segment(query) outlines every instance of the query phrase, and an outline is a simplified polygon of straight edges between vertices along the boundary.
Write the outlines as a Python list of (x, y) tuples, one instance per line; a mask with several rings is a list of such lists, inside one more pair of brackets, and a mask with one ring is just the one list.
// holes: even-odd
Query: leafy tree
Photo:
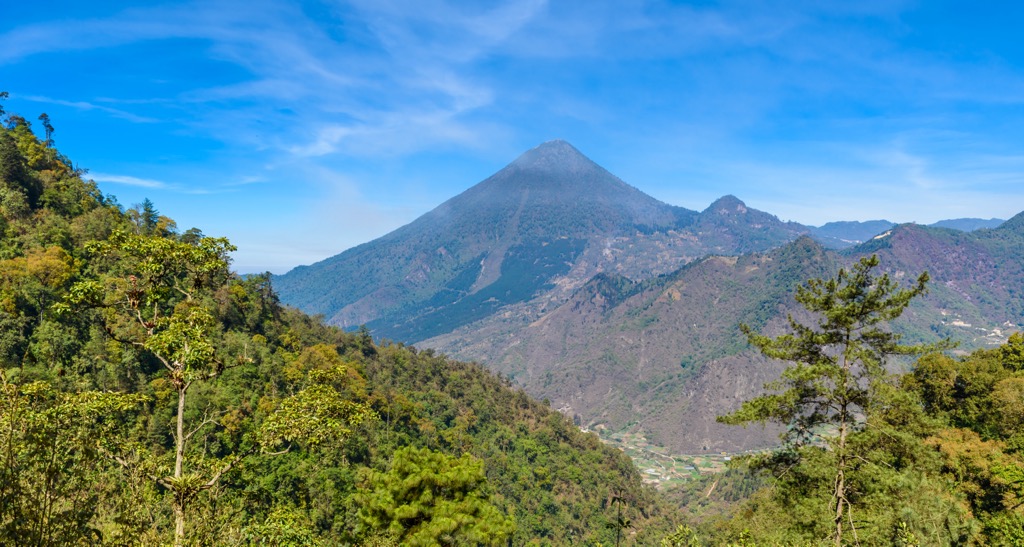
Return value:
[(48, 148), (53, 146), (52, 136), (54, 129), (49, 117), (46, 113), (42, 113), (38, 118), (41, 122), (43, 126), (45, 134), (44, 146), (48, 147)]
[[(789, 316), (790, 333), (773, 338), (755, 333), (747, 325), (740, 325), (749, 341), (766, 356), (791, 362), (779, 381), (764, 386), (772, 392), (744, 402), (741, 408), (730, 415), (719, 417), (719, 421), (729, 424), (772, 421), (787, 426), (784, 438), (799, 446), (814, 440), (824, 432), (834, 460), (831, 476), (832, 539), (837, 546), (842, 545), (847, 521), (856, 535), (849, 493), (848, 473), (852, 465), (851, 434), (861, 430), (874, 413), (885, 409), (891, 389), (891, 377), (886, 368), (889, 356), (921, 353), (925, 347), (900, 344), (900, 336), (886, 329), (886, 323), (900, 316), (912, 299), (924, 293), (929, 275), (922, 273), (911, 288), (903, 289), (887, 274), (877, 275), (873, 270), (880, 264), (877, 256), (862, 259), (849, 270), (841, 269), (833, 279), (811, 279), (797, 289), (796, 300), (818, 319), (808, 326)], [(801, 452), (789, 452), (799, 458)]]
[(1016, 332), (1010, 336), (1005, 344), (1000, 347), (1000, 356), (1004, 367), (1015, 372), (1024, 372), (1024, 333), (1020, 332)]
[(361, 506), (359, 514), (362, 529), (366, 535), (384, 532), (401, 544), (415, 546), (472, 544), (499, 545), (514, 529), (513, 523), (489, 500), (484, 488), (486, 483), (482, 461), (467, 454), (456, 458), (424, 448), (406, 447), (395, 451), (390, 469), (386, 472), (370, 471), (367, 475), (360, 494), (357, 499)]
[(22, 116), (12, 113), (8, 113), (6, 125), (6, 129), (11, 130), (21, 127), (30, 128), (30, 123)]
[(700, 545), (700, 541), (695, 530), (686, 525), (678, 525), (674, 532), (665, 536), (660, 543), (661, 547), (692, 547)]
[[(166, 235), (171, 231), (166, 229), (167, 225), (174, 222), (159, 214), (150, 198), (145, 198), (141, 204), (137, 204), (130, 209), (127, 213), (135, 225), (137, 233), (144, 235)], [(161, 221), (165, 225), (165, 229), (161, 231)], [(197, 242), (202, 238), (193, 238), (193, 242)]]
[(351, 434), (351, 427), (376, 416), (370, 407), (349, 397), (346, 391), (352, 387), (351, 377), (341, 363), (335, 350), (322, 345), (311, 350), (329, 351), (328, 365), (310, 370), (306, 387), (281, 402), (277, 409), (262, 425), (258, 433), (261, 446), (274, 448), (292, 443), (300, 443), (308, 447), (315, 447), (329, 440), (338, 441)]
[(102, 472), (104, 447), (119, 440), (123, 434), (118, 429), (118, 423), (125, 413), (137, 409), (147, 398), (141, 395), (90, 391), (78, 393), (63, 392), (46, 382), (10, 383), (0, 368), (0, 543), (11, 545), (45, 545), (91, 543), (97, 539), (98, 533), (92, 523), (102, 501), (102, 482), (96, 478)]
[(279, 508), (274, 511), (261, 523), (249, 526), (245, 532), (247, 543), (253, 545), (267, 545), (275, 547), (319, 547), (326, 544), (316, 536), (309, 522), (308, 516), (296, 510), (283, 508)]
[(175, 521), (175, 545), (181, 545), (185, 538), (186, 512), (199, 494), (216, 486), (223, 475), (261, 447), (276, 447), (298, 439), (313, 445), (333, 435), (347, 435), (345, 424), (354, 424), (371, 415), (367, 407), (342, 398), (332, 383), (346, 377), (339, 367), (310, 372), (311, 385), (283, 402), (248, 448), (224, 457), (218, 466), (190, 470), (187, 459), (191, 439), (218, 421), (207, 414), (196, 424), (186, 428), (187, 397), (193, 386), (219, 378), (227, 369), (250, 363), (249, 347), (257, 342), (245, 342), (231, 351), (230, 335), (220, 331), (216, 318), (216, 303), (211, 296), (229, 281), (227, 253), (234, 248), (223, 238), (202, 238), (193, 244), (160, 237), (115, 232), (108, 241), (91, 244), (88, 249), (97, 261), (110, 260), (109, 273), (74, 284), (59, 309), (68, 314), (75, 305), (99, 308), (104, 329), (113, 339), (155, 358), (164, 370), (177, 398), (173, 435), (174, 445), (173, 469), (168, 475), (155, 475), (154, 480), (172, 492)]
[(1021, 366), (1024, 335), (1015, 332), (1003, 346), (992, 350), (978, 350), (965, 357), (956, 359), (943, 355), (929, 355), (919, 360), (912, 373), (902, 378), (905, 389), (918, 394), (927, 411), (943, 421), (945, 427), (927, 437), (924, 442), (937, 450), (941, 458), (941, 471), (966, 499), (972, 512), (984, 525), (984, 543), (1014, 545), (1024, 542), (1024, 370)]
[(188, 431), (185, 426), (186, 396), (194, 384), (216, 378), (228, 367), (244, 364), (248, 357), (239, 354), (234, 362), (225, 362), (216, 347), (216, 326), (206, 294), (213, 288), (225, 282), (229, 276), (227, 253), (234, 249), (225, 239), (205, 238), (193, 246), (162, 238), (139, 236), (116, 232), (108, 241), (91, 244), (86, 250), (100, 259), (115, 260), (112, 273), (77, 283), (70, 289), (68, 299), (59, 309), (67, 314), (73, 306), (88, 306), (101, 309), (104, 328), (115, 340), (140, 349), (153, 356), (165, 370), (177, 396), (176, 422), (173, 435), (175, 444), (173, 470), (169, 476), (156, 477), (156, 481), (174, 493), (175, 545), (181, 545), (185, 535), (185, 512), (199, 493), (216, 485), (222, 475), (238, 463), (238, 457), (229, 457), (222, 467), (205, 476), (186, 470), (186, 448), (192, 437), (213, 422), (207, 419)]

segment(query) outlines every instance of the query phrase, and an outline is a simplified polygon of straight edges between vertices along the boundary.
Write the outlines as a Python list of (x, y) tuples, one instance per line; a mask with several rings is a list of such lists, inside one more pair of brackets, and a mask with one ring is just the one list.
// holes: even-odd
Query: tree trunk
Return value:
[(175, 538), (174, 543), (175, 547), (183, 547), (184, 543), (184, 528), (185, 524), (184, 519), (184, 507), (178, 500), (178, 496), (175, 496), (174, 510), (175, 518)]
[(841, 359), (842, 375), (842, 385), (836, 387), (840, 390), (839, 437), (837, 447), (837, 462), (834, 497), (836, 505), (834, 543), (836, 547), (841, 547), (843, 534), (843, 520), (846, 502), (845, 489), (846, 442), (850, 424), (850, 385), (851, 367), (854, 361), (847, 357), (852, 344), (852, 331), (848, 328), (845, 333), (844, 349)]
[(178, 387), (179, 397), (177, 413), (175, 444), (175, 460), (174, 477), (176, 486), (174, 494), (175, 534), (174, 547), (182, 547), (184, 540), (185, 518), (185, 493), (181, 491), (182, 486), (180, 482), (183, 472), (184, 444), (185, 446), (184, 427), (185, 396), (188, 384), (183, 384)]
[(843, 528), (842, 524), (846, 502), (845, 487), (846, 449), (845, 443), (848, 431), (847, 414), (846, 409), (844, 406), (841, 416), (839, 439), (837, 447), (837, 472), (835, 482), (834, 499), (836, 504), (835, 523), (835, 532), (834, 543), (836, 547), (842, 547)]

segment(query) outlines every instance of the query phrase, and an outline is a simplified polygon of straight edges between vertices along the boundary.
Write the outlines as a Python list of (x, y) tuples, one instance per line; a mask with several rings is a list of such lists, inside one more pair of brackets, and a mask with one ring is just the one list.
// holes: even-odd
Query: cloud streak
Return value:
[(89, 177), (96, 182), (103, 183), (108, 183), (152, 189), (169, 189), (171, 186), (164, 182), (155, 180), (136, 177), (132, 176), (101, 173), (90, 173)]
[(99, 105), (84, 101), (70, 101), (41, 96), (28, 96), (23, 99), (35, 102), (58, 105), (69, 107), (84, 111), (89, 111), (94, 110), (109, 114), (114, 117), (137, 123), (155, 123), (159, 121), (153, 118), (137, 115), (126, 111), (105, 106)]
[[(664, 2), (617, 3), (603, 2), (550, 4), (542, 0), (522, 0), (479, 9), (442, 1), (391, 1), (355, 1), (324, 7), (318, 21), (290, 3), (201, 2), (150, 8), (131, 8), (104, 19), (29, 25), (0, 35), (0, 64), (12, 63), (43, 52), (88, 50), (171, 40), (202, 42), (210, 58), (244, 70), (236, 82), (205, 87), (200, 80), (171, 99), (183, 124), (226, 142), (272, 142), (282, 152), (304, 157), (344, 154), (391, 155), (484, 139), (495, 123), (480, 123), (473, 115), (493, 115), (503, 124), (514, 125), (514, 120), (500, 120), (509, 99), (526, 102), (513, 110), (539, 107), (538, 115), (560, 115), (528, 87), (490, 73), (487, 64), (497, 61), (516, 67), (553, 58), (589, 63), (598, 58), (610, 66), (595, 73), (599, 86), (626, 62), (645, 64), (673, 58), (679, 68), (699, 79), (682, 104), (682, 115), (708, 100), (733, 105), (733, 114), (719, 110), (718, 124), (747, 123), (766, 118), (782, 103), (806, 93), (862, 94), (865, 84), (942, 101), (1007, 101), (1024, 93), (992, 93), (991, 89), (1022, 89), (1021, 79), (995, 67), (959, 67), (900, 50), (892, 40), (831, 22), (852, 10), (839, 4), (768, 3), (760, 8), (743, 3), (708, 7), (680, 6)], [(37, 99), (100, 112), (137, 122), (155, 122), (155, 118), (97, 104), (95, 98)], [(856, 9), (858, 16), (883, 20), (899, 14), (899, 3), (881, 3)], [(986, 82), (999, 81), (1007, 85), (979, 86), (959, 74), (984, 72)], [(571, 102), (574, 89), (562, 87), (549, 99), (552, 104)], [(728, 88), (758, 70), (763, 74), (744, 83), (751, 89)], [(728, 53), (726, 63), (706, 64), (705, 57)], [(222, 110), (228, 106), (236, 112), (223, 123)], [(395, 138), (403, 132), (418, 135), (416, 139)], [(734, 106), (746, 103), (754, 106), (737, 112)], [(273, 107), (288, 104), (287, 112)]]

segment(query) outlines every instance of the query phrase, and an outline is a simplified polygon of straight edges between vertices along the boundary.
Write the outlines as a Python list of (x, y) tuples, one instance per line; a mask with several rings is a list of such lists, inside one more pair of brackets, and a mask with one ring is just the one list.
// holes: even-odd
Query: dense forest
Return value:
[(182, 231), (148, 201), (126, 209), (83, 177), (85, 173), (53, 147), (48, 119), (44, 138), (36, 137), (28, 121), (11, 113), (0, 131), (0, 361), (0, 543), (21, 545), (90, 544), (269, 544), (517, 544), (613, 543), (617, 536), (648, 543), (668, 524), (657, 494), (643, 487), (631, 460), (481, 367), (397, 344), (375, 344), (365, 332), (347, 333), (279, 304), (266, 275), (238, 276), (230, 271), (231, 244), (193, 229)]
[[(230, 270), (231, 243), (195, 229), (181, 230), (149, 201), (126, 208), (97, 188), (53, 143), (53, 125), (40, 115), (41, 137), (24, 117), (0, 112), (0, 477), (0, 545), (472, 545), (476, 544), (543, 545), (1024, 545), (1024, 336), (1015, 333), (1003, 347), (953, 357), (948, 348), (904, 346), (885, 324), (928, 288), (926, 274), (906, 288), (876, 273), (869, 259), (829, 280), (812, 280), (797, 291), (797, 299), (822, 321), (806, 326), (794, 320), (791, 334), (771, 339), (747, 328), (750, 342), (767, 355), (793, 363), (770, 394), (750, 401), (722, 421), (739, 424), (774, 422), (787, 426), (781, 449), (733, 460), (732, 468), (663, 494), (646, 488), (629, 458), (479, 365), (456, 362), (430, 351), (370, 339), (366, 331), (345, 332), (279, 304), (267, 275), (238, 276)], [(908, 374), (896, 375), (883, 365), (891, 354), (917, 360)]]

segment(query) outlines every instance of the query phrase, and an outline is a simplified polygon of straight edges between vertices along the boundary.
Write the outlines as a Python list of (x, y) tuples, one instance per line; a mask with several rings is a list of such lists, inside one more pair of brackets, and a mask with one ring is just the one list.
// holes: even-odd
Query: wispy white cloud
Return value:
[[(543, 0), (519, 0), (483, 7), (443, 1), (358, 0), (325, 10), (316, 21), (294, 5), (279, 3), (199, 2), (126, 10), (108, 18), (32, 25), (0, 35), (0, 64), (45, 51), (94, 49), (156, 40), (183, 39), (203, 41), (212, 57), (245, 69), (250, 76), (228, 85), (196, 86), (181, 92), (175, 107), (187, 109), (181, 122), (225, 142), (275, 142), (282, 151), (303, 157), (387, 151), (381, 140), (402, 132), (418, 134), (416, 139), (399, 149), (407, 151), (473, 140), (484, 141), (493, 125), (470, 119), (475, 112), (494, 112), (511, 97), (533, 103), (554, 116), (542, 101), (563, 105), (573, 101), (572, 89), (562, 89), (549, 98), (517, 92), (487, 73), (486, 64), (496, 58), (527, 60), (549, 58), (658, 59), (714, 52), (739, 52), (738, 59), (706, 68), (699, 63), (689, 68), (702, 76), (697, 88), (688, 90), (690, 106), (717, 97), (736, 105), (751, 104), (759, 110), (746, 109), (747, 120), (761, 116), (795, 86), (845, 86), (827, 66), (836, 60), (868, 66), (868, 72), (902, 74), (907, 66), (926, 71), (929, 64), (893, 55), (878, 38), (848, 31), (843, 40), (835, 40), (825, 19), (847, 13), (842, 4), (778, 2), (759, 7), (744, 3), (699, 7), (655, 1), (624, 4), (612, 2), (550, 3)], [(745, 62), (744, 56), (761, 50), (799, 65), (771, 64), (779, 78), (755, 77), (744, 83), (757, 93), (730, 86), (752, 70), (751, 63), (763, 62), (756, 56)], [(66, 106), (96, 109), (135, 121), (153, 120), (118, 109), (103, 110), (96, 99), (64, 99)], [(885, 2), (857, 8), (859, 17), (891, 17), (900, 4)], [(828, 60), (817, 79), (806, 62)], [(783, 76), (800, 69), (802, 79)], [(225, 117), (222, 106), (236, 111)], [(734, 77), (729, 64), (739, 63)]]
[(264, 183), (268, 182), (268, 177), (264, 175), (249, 175), (247, 176), (242, 176), (236, 179), (224, 183), (224, 187), (234, 187), (247, 186)]
[(91, 172), (88, 177), (96, 182), (103, 183), (111, 183), (145, 188), (160, 189), (170, 189), (171, 185), (161, 181), (136, 177), (134, 176), (101, 173)]
[[(111, 174), (107, 182), (185, 195), (190, 192), (245, 194), (247, 184), (260, 184), (260, 192), (286, 187), (293, 193), (317, 192), (319, 204), (356, 203), (345, 217), (359, 220), (333, 229), (308, 229), (310, 249), (331, 246), (311, 235), (346, 232), (372, 237), (359, 222), (385, 229), (413, 214), (358, 193), (358, 188), (422, 176), (423, 184), (450, 184), (407, 169), (432, 152), (471, 161), (508, 155), (552, 137), (590, 141), (584, 151), (651, 195), (690, 206), (704, 206), (720, 194), (733, 193), (782, 216), (812, 223), (820, 215), (869, 217), (912, 204), (920, 221), (957, 195), (958, 205), (985, 203), (980, 187), (1011, 203), (1022, 184), (1018, 108), (1024, 96), (1024, 74), (1019, 63), (992, 54), (952, 53), (914, 42), (922, 30), (904, 15), (922, 6), (911, 1), (773, 0), (711, 3), (517, 0), (459, 3), (453, 0), (339, 0), (299, 3), (271, 0), (174, 0), (77, 20), (53, 20), (0, 31), (0, 67), (15, 66), (37, 54), (71, 52), (88, 59), (130, 59), (133, 51), (146, 50), (150, 72), (133, 76), (151, 86), (104, 87), (95, 83), (121, 74), (115, 70), (88, 75), (90, 85), (65, 86), (60, 93), (38, 91), (33, 99), (136, 123), (160, 121), (152, 126), (200, 150), (186, 161), (220, 163), (193, 176), (174, 149), (160, 150), (152, 180)], [(311, 212), (322, 223), (338, 216)], [(126, 134), (142, 135), (140, 124)]]
[(88, 176), (97, 183), (104, 183), (156, 190), (183, 195), (211, 195), (237, 192), (242, 187), (263, 183), (267, 181), (266, 176), (244, 176), (219, 182), (213, 185), (186, 185), (178, 183), (169, 183), (164, 181), (127, 175), (112, 174), (106, 173), (90, 172)]
[(69, 107), (85, 111), (94, 110), (104, 112), (118, 118), (138, 123), (157, 123), (159, 120), (153, 118), (142, 116), (126, 111), (84, 101), (71, 101), (58, 99), (42, 96), (27, 96), (23, 99), (31, 101), (48, 104), (52, 104)]

